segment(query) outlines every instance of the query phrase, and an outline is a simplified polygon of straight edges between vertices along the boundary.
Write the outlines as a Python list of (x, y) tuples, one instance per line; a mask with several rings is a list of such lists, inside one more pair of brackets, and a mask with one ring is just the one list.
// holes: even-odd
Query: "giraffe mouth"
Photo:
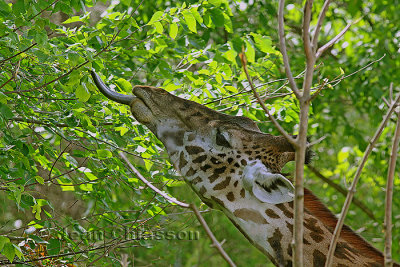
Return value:
[(146, 125), (154, 121), (154, 116), (152, 110), (147, 104), (141, 96), (135, 94), (135, 96), (131, 102), (130, 105), (131, 111), (134, 117), (141, 123)]

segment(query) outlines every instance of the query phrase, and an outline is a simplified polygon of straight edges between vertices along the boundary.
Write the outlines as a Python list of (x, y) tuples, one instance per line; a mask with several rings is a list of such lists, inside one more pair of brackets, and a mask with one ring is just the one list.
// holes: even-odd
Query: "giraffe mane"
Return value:
[[(316, 217), (327, 226), (329, 230), (333, 233), (334, 230), (338, 221), (337, 217), (308, 189), (304, 187), (304, 204), (307, 211)], [(349, 227), (344, 224), (339, 238), (341, 238), (356, 248), (359, 252), (368, 257), (376, 259), (377, 262), (383, 262), (384, 258), (383, 254), (377, 249), (369, 243), (362, 237), (356, 233)], [(400, 265), (396, 264), (395, 262), (393, 266), (400, 266)]]

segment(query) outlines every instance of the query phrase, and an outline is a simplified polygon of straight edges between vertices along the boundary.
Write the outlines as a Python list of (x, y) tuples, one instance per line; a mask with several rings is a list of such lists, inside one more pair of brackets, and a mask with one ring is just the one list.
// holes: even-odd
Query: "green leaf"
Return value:
[(154, 24), (155, 29), (157, 33), (162, 34), (163, 32), (163, 25), (160, 23), (162, 22), (156, 21)]
[(13, 113), (10, 108), (6, 104), (0, 103), (0, 115), (4, 117), (6, 119), (10, 119), (14, 117)]
[(100, 149), (96, 151), (97, 153), (98, 158), (103, 159), (111, 158), (112, 157), (112, 153), (108, 150), (102, 149)]
[(3, 11), (7, 13), (11, 13), (11, 11), (12, 11), (10, 6), (3, 0), (0, 0), (0, 11)]
[(35, 204), (32, 208), (32, 213), (35, 214), (35, 217), (37, 220), (41, 220), (41, 205), (39, 204)]
[(255, 51), (253, 47), (250, 42), (246, 40), (245, 42), (246, 44), (246, 49), (245, 54), (248, 62), (255, 62)]
[(129, 129), (125, 127), (119, 126), (121, 127), (115, 127), (115, 130), (120, 132), (121, 137), (122, 136), (127, 132), (128, 132)]
[(117, 85), (124, 91), (127, 92), (131, 92), (132, 90), (132, 86), (130, 82), (122, 78), (118, 78), (116, 81)]
[(185, 9), (182, 13), (186, 22), (187, 26), (188, 26), (189, 30), (196, 33), (197, 32), (196, 25), (196, 20), (194, 16), (190, 11), (186, 10)]
[(22, 251), (21, 251), (20, 247), (16, 246), (18, 245), (12, 244), (14, 248), (15, 253), (18, 257), (19, 259), (23, 259), (24, 256)]
[(198, 8), (191, 8), (190, 11), (193, 15), (199, 24), (203, 23), (203, 19), (199, 13), (197, 9)]
[(139, 29), (140, 28), (137, 23), (135, 19), (132, 17), (131, 16), (130, 21), (132, 26), (134, 26), (134, 27)]
[(208, 1), (211, 5), (215, 5), (214, 6), (218, 7), (224, 2), (221, 0), (210, 0)]
[(178, 31), (178, 27), (176, 23), (173, 23), (169, 25), (169, 36), (173, 39), (175, 39), (177, 35)]
[(2, 254), (11, 262), (12, 262), (15, 256), (15, 249), (12, 243), (6, 243), (4, 246), (3, 251), (2, 249)]
[(59, 253), (61, 249), (61, 241), (58, 239), (50, 239), (48, 242), (47, 247), (47, 251), (49, 255), (55, 255), (59, 254)]
[(261, 51), (265, 53), (272, 53), (276, 52), (272, 45), (272, 41), (270, 37), (260, 35), (260, 34), (255, 33), (251, 33), (254, 39), (256, 47)]
[(73, 186), (72, 182), (64, 182), (60, 179), (57, 179), (58, 183), (62, 186), (60, 186), (63, 192), (64, 191), (75, 191), (75, 187)]
[(151, 25), (155, 23), (157, 21), (162, 17), (164, 13), (162, 11), (158, 11), (156, 12), (155, 12), (150, 20), (147, 24), (147, 25)]
[(226, 14), (225, 13), (223, 14), (224, 20), (224, 26), (227, 32), (229, 33), (233, 33), (233, 29), (232, 24), (230, 17)]
[(39, 183), (43, 185), (44, 184), (44, 180), (43, 177), (39, 176), (35, 176), (35, 180)]
[(85, 172), (85, 176), (91, 181), (97, 180), (99, 178), (90, 172)]
[(214, 9), (210, 10), (212, 20), (215, 26), (219, 27), (223, 27), (225, 22), (224, 15), (222, 11), (218, 9)]
[(89, 99), (91, 94), (90, 93), (84, 83), (83, 83), (79, 85), (78, 84), (75, 91), (75, 95), (81, 102), (85, 102)]
[(36, 32), (35, 39), (34, 37), (35, 41), (39, 44), (38, 45), (42, 46), (46, 44), (47, 44), (48, 40), (48, 36), (47, 36), (46, 32)]
[(84, 191), (93, 191), (93, 185), (91, 184), (82, 184), (78, 186), (80, 187), (80, 189)]
[(64, 24), (73, 23), (75, 22), (82, 21), (82, 19), (84, 19), (79, 16), (74, 16), (68, 19), (61, 23)]
[(4, 236), (0, 236), (0, 252), (1, 252), (5, 244), (10, 242), (10, 239)]
[(34, 243), (41, 244), (47, 244), (48, 242), (44, 240), (40, 237), (35, 235), (30, 235), (28, 236), (36, 242)]
[(21, 14), (25, 13), (25, 7), (24, 0), (19, 0), (14, 4), (12, 5), (12, 9), (14, 14), (17, 16)]

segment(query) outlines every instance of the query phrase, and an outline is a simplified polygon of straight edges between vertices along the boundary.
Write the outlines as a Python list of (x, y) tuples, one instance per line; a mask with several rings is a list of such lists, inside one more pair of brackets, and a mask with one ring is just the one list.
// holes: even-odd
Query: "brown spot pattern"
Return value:
[(206, 188), (203, 186), (202, 186), (199, 191), (199, 194), (203, 195), (206, 191)]
[(226, 196), (229, 201), (233, 202), (235, 199), (233, 192), (229, 192)]
[(283, 212), (285, 216), (289, 218), (293, 218), (293, 212), (288, 210), (286, 206), (285, 207), (285, 203), (281, 203), (276, 205), (275, 206)]
[(313, 253), (313, 266), (318, 267), (316, 266), (321, 266), (321, 267), (325, 265), (326, 258), (325, 254), (324, 254), (320, 251), (319, 250), (315, 250)]
[(219, 183), (214, 186), (213, 190), (221, 190), (226, 188), (230, 183), (231, 178), (229, 175), (225, 180)]
[(193, 176), (196, 172), (191, 166), (190, 169), (187, 171), (185, 176), (189, 177)]
[(243, 198), (245, 198), (245, 190), (243, 187), (240, 192), (240, 196)]
[(280, 218), (278, 214), (273, 210), (271, 209), (267, 209), (265, 212), (267, 216), (271, 218), (276, 219)]
[(271, 237), (267, 239), (268, 243), (270, 244), (272, 248), (275, 252), (275, 259), (279, 264), (279, 266), (283, 265), (284, 261), (284, 257), (281, 245), (283, 235), (282, 234), (279, 229), (280, 228), (277, 228), (274, 233)]
[(196, 184), (202, 181), (203, 180), (199, 177), (194, 178), (191, 182), (192, 184)]
[(205, 151), (204, 150), (204, 149), (200, 147), (196, 146), (186, 146), (185, 148), (187, 152), (191, 155), (198, 154)]
[(180, 153), (179, 163), (179, 167), (178, 165), (179, 169), (180, 169), (184, 168), (187, 164), (188, 163), (184, 157), (184, 153), (182, 150)]
[(200, 163), (204, 162), (207, 158), (207, 156), (205, 155), (203, 155), (198, 157), (191, 162), (195, 163)]
[(234, 215), (237, 217), (242, 219), (246, 221), (251, 221), (258, 224), (268, 224), (268, 222), (266, 220), (257, 210), (251, 209), (241, 208), (243, 209), (238, 209), (234, 211)]

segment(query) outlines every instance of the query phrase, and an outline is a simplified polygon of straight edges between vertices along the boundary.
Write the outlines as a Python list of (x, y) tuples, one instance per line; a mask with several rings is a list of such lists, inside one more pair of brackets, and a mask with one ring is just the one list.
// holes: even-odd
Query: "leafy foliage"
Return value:
[[(253, 97), (237, 56), (244, 49), (248, 60), (249, 71), (268, 107), (289, 133), (297, 134), (298, 105), (287, 89), (281, 56), (277, 46), (276, 22), (277, 2), (211, 0), (207, 1), (113, 1), (111, 6), (104, 1), (75, 0), (35, 1), (20, 0), (0, 1), (0, 196), (3, 208), (1, 212), (0, 253), (11, 262), (32, 261), (39, 258), (44, 267), (81, 262), (99, 265), (123, 265), (124, 261), (135, 259), (138, 264), (175, 265), (224, 264), (215, 252), (193, 216), (172, 205), (146, 188), (126, 167), (118, 156), (118, 151), (125, 151), (141, 172), (160, 188), (187, 201), (201, 203), (188, 190), (170, 164), (160, 142), (148, 130), (133, 119), (128, 108), (107, 100), (97, 92), (88, 72), (93, 67), (117, 92), (130, 93), (133, 83), (157, 86), (178, 95), (232, 115), (244, 115), (259, 122), (262, 131), (278, 134)], [(385, 111), (383, 96), (388, 97), (388, 83), (398, 81), (400, 20), (395, 4), (388, 6), (378, 1), (368, 2), (355, 1), (332, 3), (320, 40), (323, 44), (338, 33), (346, 24), (349, 17), (362, 19), (321, 60), (315, 80), (315, 92), (325, 78), (330, 82), (312, 104), (309, 132), (313, 139), (327, 137), (314, 147), (318, 155), (313, 163), (322, 174), (343, 187), (348, 186), (368, 142)], [(356, 196), (373, 212), (374, 220), (354, 206), (346, 222), (378, 247), (383, 248), (382, 226), (384, 211), (384, 190), (394, 125), (390, 125), (385, 131), (364, 172)], [(224, 247), (238, 265), (264, 266), (266, 259), (247, 242), (228, 220), (215, 211), (209, 211), (205, 217), (219, 239), (227, 239)], [(286, 8), (289, 52), (294, 73), (301, 76), (304, 66), (300, 27), (302, 18), (301, 5), (289, 3)], [(340, 211), (344, 197), (309, 171), (307, 183), (336, 213)], [(195, 241), (166, 238), (166, 231), (199, 231), (201, 239)], [(394, 218), (393, 240), (400, 240), (400, 200), (394, 196), (393, 210)], [(394, 258), (400, 260), (399, 242), (393, 242)], [(143, 234), (142, 238), (123, 235), (127, 229)], [(395, 179), (395, 195), (400, 190), (400, 181)], [(316, 3), (314, 9), (320, 10), (323, 3)], [(154, 233), (159, 233), (162, 238), (154, 238)], [(361, 69), (375, 60), (367, 69)]]

